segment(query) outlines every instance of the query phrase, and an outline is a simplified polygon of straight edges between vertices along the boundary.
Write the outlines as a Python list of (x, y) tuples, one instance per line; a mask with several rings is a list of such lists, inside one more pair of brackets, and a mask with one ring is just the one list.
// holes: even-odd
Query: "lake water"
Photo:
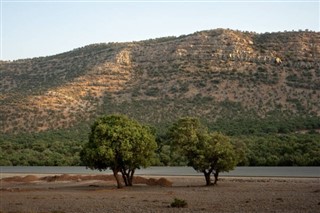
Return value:
[[(320, 167), (238, 167), (234, 170), (229, 172), (221, 173), (221, 176), (260, 177), (315, 177), (320, 178)], [(0, 166), (0, 173), (15, 173), (38, 174), (101, 174), (103, 173), (108, 174), (112, 174), (112, 170), (108, 170), (101, 172), (97, 170), (91, 170), (84, 167), (51, 167), (43, 166), (37, 167), (25, 166)], [(138, 169), (135, 174), (140, 175), (168, 176), (192, 176), (203, 175), (202, 173), (198, 173), (191, 167), (151, 167), (144, 169)]]

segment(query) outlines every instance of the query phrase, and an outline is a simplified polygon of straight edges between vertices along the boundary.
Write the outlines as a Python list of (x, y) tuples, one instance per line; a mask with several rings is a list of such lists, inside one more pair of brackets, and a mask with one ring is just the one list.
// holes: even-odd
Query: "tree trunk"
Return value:
[(124, 182), (126, 186), (132, 186), (134, 172), (136, 171), (134, 169), (130, 170), (130, 168), (128, 171), (124, 169), (121, 170), (121, 171)]
[(219, 171), (215, 171), (214, 176), (215, 180), (214, 181), (214, 185), (217, 184), (219, 173)]
[(122, 177), (126, 187), (127, 185), (128, 187), (128, 180), (125, 170), (121, 170)]
[(207, 187), (208, 186), (212, 185), (210, 177), (211, 172), (207, 172), (205, 171), (203, 172), (205, 177), (206, 183)]
[(135, 170), (133, 169), (134, 170), (129, 170), (128, 175), (130, 176), (128, 177), (129, 179), (128, 178), (129, 186), (132, 186), (133, 182), (133, 177)]
[(119, 181), (118, 172), (117, 170), (113, 170), (113, 174), (117, 182), (117, 188), (122, 188), (123, 187), (120, 180)]

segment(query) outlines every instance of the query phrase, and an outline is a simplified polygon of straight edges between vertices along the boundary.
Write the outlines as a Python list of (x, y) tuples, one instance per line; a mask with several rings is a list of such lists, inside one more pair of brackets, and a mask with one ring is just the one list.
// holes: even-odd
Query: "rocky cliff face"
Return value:
[(170, 37), (130, 43), (116, 43), (91, 45), (54, 56), (9, 62), (5, 61), (0, 62), (0, 129), (1, 133), (35, 132), (61, 128), (67, 128), (83, 122), (88, 122), (99, 114), (116, 112), (128, 114), (139, 120), (155, 125), (168, 122), (180, 116), (198, 116), (209, 122), (237, 114), (252, 114), (263, 117), (275, 111), (291, 114), (320, 115), (320, 33), (310, 32), (290, 32), (259, 34), (220, 29), (216, 29), (178, 37)]

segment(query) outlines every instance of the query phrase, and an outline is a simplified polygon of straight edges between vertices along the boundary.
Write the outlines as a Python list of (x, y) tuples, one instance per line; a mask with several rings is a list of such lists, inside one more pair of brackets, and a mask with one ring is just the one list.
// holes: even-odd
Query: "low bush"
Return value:
[(170, 206), (174, 208), (184, 208), (188, 206), (187, 202), (185, 200), (177, 199), (179, 198), (174, 198), (174, 200), (171, 204)]

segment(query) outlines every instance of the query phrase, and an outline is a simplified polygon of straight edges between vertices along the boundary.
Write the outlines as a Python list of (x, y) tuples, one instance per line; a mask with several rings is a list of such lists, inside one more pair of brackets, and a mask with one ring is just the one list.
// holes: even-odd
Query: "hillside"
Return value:
[(90, 124), (93, 118), (101, 114), (117, 112), (127, 114), (143, 122), (160, 128), (180, 116), (198, 116), (210, 126), (219, 121), (241, 118), (260, 119), (283, 119), (295, 117), (309, 117), (316, 120), (316, 125), (310, 128), (319, 128), (320, 104), (320, 32), (285, 32), (260, 34), (221, 29), (217, 29), (176, 37), (170, 37), (127, 43), (94, 44), (54, 56), (12, 61), (0, 61), (0, 133), (42, 132), (47, 130), (64, 129)]

